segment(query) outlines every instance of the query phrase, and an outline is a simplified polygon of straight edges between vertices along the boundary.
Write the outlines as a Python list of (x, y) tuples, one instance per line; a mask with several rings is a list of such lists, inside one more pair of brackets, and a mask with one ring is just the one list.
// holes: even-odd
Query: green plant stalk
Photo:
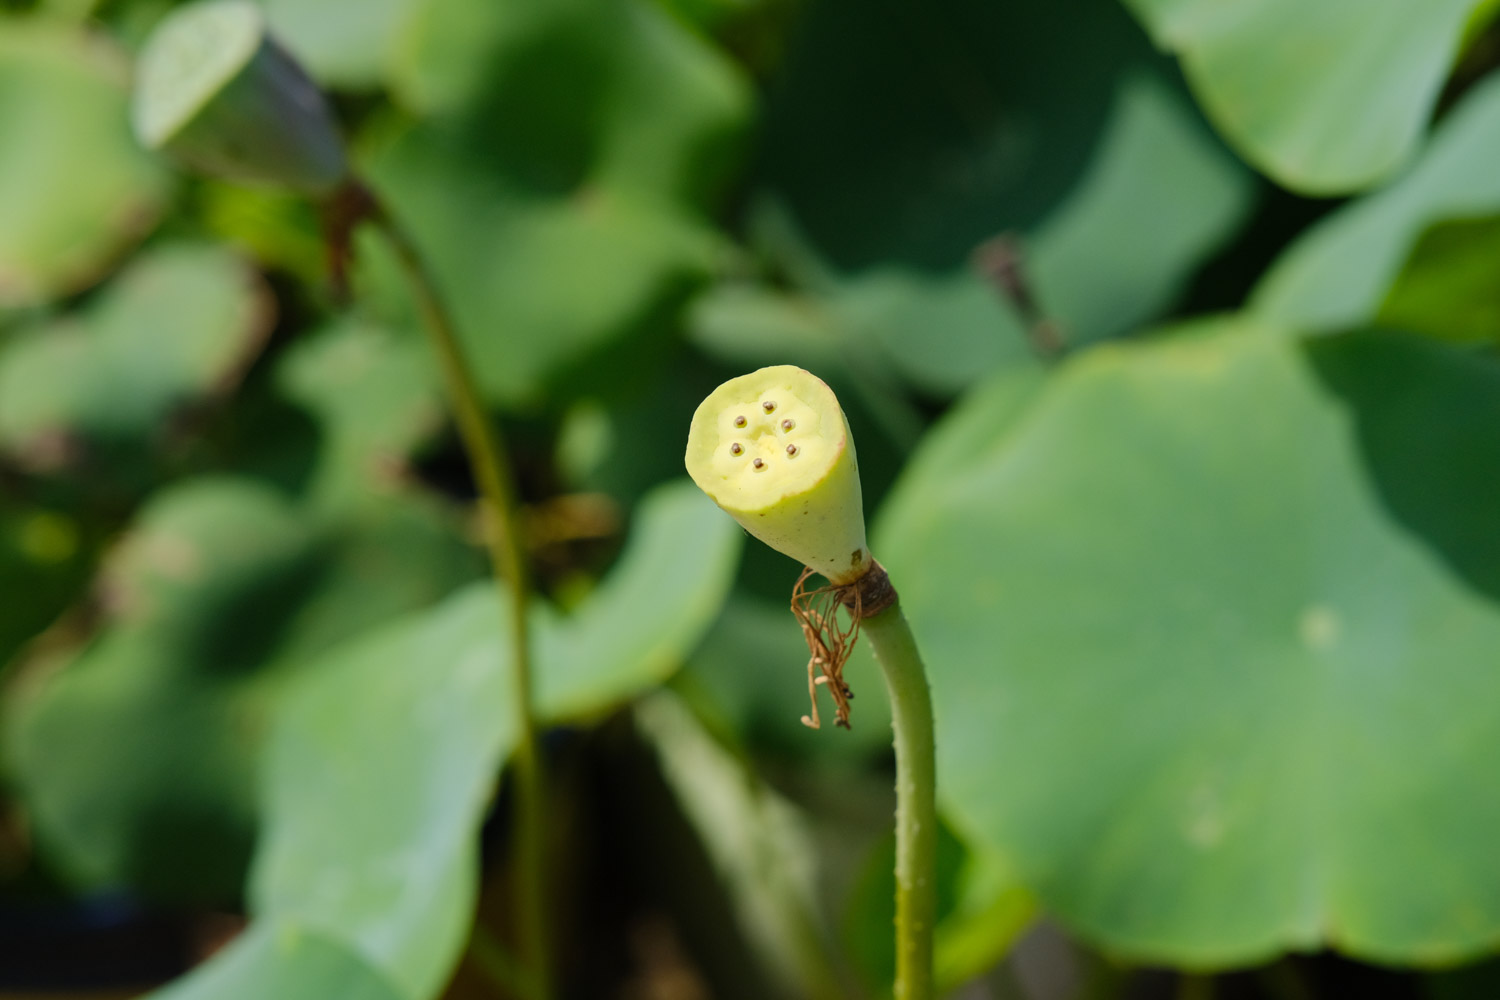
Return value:
[(883, 671), (891, 702), (897, 770), (896, 855), (896, 972), (893, 994), (896, 1000), (931, 1000), (935, 996), (933, 970), (933, 933), (937, 915), (935, 873), (937, 834), (935, 752), (933, 716), (928, 682), (916, 643), (898, 601), (886, 610), (862, 620), (861, 635), (869, 642)]
[(529, 584), (508, 452), (499, 433), (488, 417), (451, 318), (416, 246), (390, 214), (377, 204), (371, 215), (394, 250), (415, 295), (422, 319), (438, 356), (457, 427), (479, 491), (487, 549), (495, 576), (509, 584), (504, 609), (509, 619), (512, 645), (512, 686), (519, 732), (511, 763), (515, 786), (514, 864), (517, 949), (531, 980), (526, 994), (533, 1000), (549, 1000), (552, 990), (544, 889), (545, 840), (544, 831), (544, 787), (533, 702), (528, 614)]

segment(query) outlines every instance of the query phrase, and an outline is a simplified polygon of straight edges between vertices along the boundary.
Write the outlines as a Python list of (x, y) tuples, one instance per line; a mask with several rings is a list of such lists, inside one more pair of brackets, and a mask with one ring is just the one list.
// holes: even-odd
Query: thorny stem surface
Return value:
[(924, 667), (908, 624), (897, 602), (879, 613), (863, 619), (861, 628), (883, 671), (891, 700), (897, 772), (896, 855), (896, 976), (893, 993), (896, 1000), (932, 1000), (933, 996), (933, 934), (936, 917), (935, 865), (937, 834), (934, 728), (930, 694)]
[(371, 200), (369, 216), (392, 246), (415, 295), (423, 322), (438, 355), (453, 413), (479, 492), (487, 548), (494, 574), (509, 585), (503, 589), (512, 643), (512, 684), (519, 730), (512, 761), (516, 798), (515, 847), (517, 950), (531, 977), (529, 997), (546, 1000), (552, 996), (544, 891), (544, 790), (533, 703), (528, 619), (529, 585), (508, 453), (501, 437), (487, 415), (449, 313), (417, 249), (405, 231), (368, 191), (363, 192)]

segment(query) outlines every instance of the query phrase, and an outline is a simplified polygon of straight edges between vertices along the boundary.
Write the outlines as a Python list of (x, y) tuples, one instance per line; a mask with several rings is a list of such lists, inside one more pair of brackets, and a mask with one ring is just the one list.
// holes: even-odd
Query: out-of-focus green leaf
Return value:
[[(441, 986), (465, 938), (476, 884), (474, 834), (495, 775), (514, 738), (508, 644), (501, 599), (490, 584), (476, 584), (430, 609), (353, 640), (326, 655), (290, 695), (276, 718), (265, 778), (266, 828), (252, 873), (252, 901), (258, 921), (316, 928), (379, 970), (409, 1000), (426, 1000)], [(537, 697), (543, 716), (556, 722), (603, 710), (661, 680), (684, 660), (712, 620), (734, 574), (739, 532), (690, 482), (664, 486), (641, 502), (638, 525), (618, 566), (573, 616), (565, 618), (537, 607), (533, 626)], [(193, 978), (229, 975), (211, 962)], [(237, 972), (237, 984), (262, 973), (253, 965)]]
[(637, 506), (636, 523), (618, 564), (577, 612), (564, 619), (539, 607), (536, 632), (537, 702), (549, 717), (568, 720), (605, 711), (636, 693), (662, 681), (683, 664), (715, 618), (731, 588), (744, 534), (692, 484), (684, 480), (657, 489)]
[(501, 9), (483, 0), (428, 0), (408, 37), (399, 91), (411, 106), (429, 115), (481, 115), (471, 151), (502, 171), (508, 183), (557, 195), (570, 188), (585, 197), (601, 184), (645, 198), (708, 209), (722, 191), (739, 136), (750, 110), (748, 85), (732, 62), (653, 4), (642, 0), (515, 0)]
[(694, 342), (710, 354), (728, 361), (754, 364), (793, 363), (816, 372), (847, 366), (848, 335), (827, 303), (816, 297), (777, 290), (743, 282), (726, 282), (708, 290), (694, 302), (689, 322)]
[(268, 187), (248, 187), (210, 179), (199, 179), (196, 188), (199, 216), (205, 230), (216, 240), (229, 243), (250, 256), (261, 269), (277, 269), (293, 275), (311, 285), (317, 286), (327, 280), (327, 252), (316, 206), (296, 193)]
[(804, 818), (793, 805), (759, 780), (745, 762), (736, 759), (713, 739), (678, 698), (661, 691), (643, 700), (636, 708), (636, 721), (657, 754), (661, 770), (679, 805), (698, 834), (733, 903), (741, 932), (751, 941), (768, 977), (779, 986), (779, 996), (834, 997), (842, 995), (829, 957), (831, 938), (813, 894), (817, 882), (815, 845)]
[(499, 767), (515, 736), (501, 605), (491, 586), (480, 584), (426, 612), (340, 648), (295, 693), (277, 719), (264, 778), (266, 826), (252, 876), (252, 900), (258, 919), (292, 920), (338, 939), (413, 999), (436, 995), (467, 933), (476, 885), (475, 831)]
[(110, 41), (38, 17), (26, 19), (0, 14), (0, 221), (0, 308), (43, 303), (93, 284), (116, 256), (150, 230), (162, 211), (166, 192), (165, 174), (132, 139), (127, 118), (127, 62)]
[(535, 401), (551, 380), (593, 352), (633, 335), (662, 301), (680, 296), (709, 266), (715, 243), (708, 232), (686, 214), (650, 206), (602, 187), (578, 199), (542, 197), (502, 189), (495, 173), (426, 126), (408, 130), (370, 169), (430, 258), (454, 310), (461, 335), (484, 393), (492, 399), (513, 406)]
[(1053, 913), (1114, 951), (1190, 965), (1250, 962), (1288, 947), (1334, 946), (1383, 961), (1447, 962), (1488, 949), (1500, 928), (1500, 907), (1486, 889), (1500, 874), (1491, 845), (1500, 807), (1472, 790), (1500, 751), (1500, 680), (1490, 666), (1500, 637), (1500, 550), (1483, 497), (1500, 472), (1500, 365), (1417, 338), (1363, 335), (1316, 341), (1309, 348), (1246, 321), (1227, 321), (1143, 347), (1099, 349), (1071, 364), (1040, 391), (1001, 393), (989, 438), (972, 411), (932, 439), (942, 457), (921, 461), (886, 510), (875, 539), (929, 658), (938, 717), (941, 800), (970, 840), (999, 848)]
[(165, 897), (232, 898), (238, 889), (254, 826), (253, 774), (267, 719), (285, 677), (332, 644), (401, 612), (431, 603), (475, 573), (476, 556), (422, 510), (395, 501), (332, 525), (320, 524), (265, 487), (241, 480), (197, 480), (157, 495), (115, 555), (101, 585), (108, 616), (98, 638), (70, 660), (33, 665), (7, 703), (6, 746), (9, 766), (33, 815), (40, 846), (72, 878), (87, 885), (128, 885)]
[(1210, 0), (1126, 0), (1163, 48), (1177, 53), (1195, 92), (1210, 116), (1246, 159), (1285, 186), (1312, 194), (1340, 194), (1367, 187), (1392, 174), (1416, 148), (1462, 39), (1470, 16), (1485, 0), (1252, 0), (1228, 5)]
[(317, 417), (322, 436), (318, 466), (309, 493), (325, 504), (368, 500), (372, 488), (391, 481), (411, 451), (440, 425), (443, 407), (428, 343), (353, 320), (330, 327), (297, 343), (281, 360), (276, 374), (282, 392)]
[(1500, 337), (1500, 281), (1495, 280), (1500, 259), (1500, 215), (1479, 219), (1438, 223), (1424, 232), (1414, 245), (1399, 276), (1395, 279), (1376, 317), (1377, 324), (1457, 341), (1493, 341)]
[(837, 287), (829, 305), (841, 322), (846, 340), (874, 347), (876, 356), (915, 387), (943, 396), (954, 395), (967, 385), (1002, 366), (1034, 364), (1037, 359), (1022, 324), (1000, 290), (971, 269), (938, 276), (903, 268), (876, 268)]
[(148, 251), (119, 276), (81, 313), (19, 332), (0, 344), (0, 447), (40, 465), (55, 464), (72, 454), (75, 443), (117, 444), (145, 440), (175, 408), (233, 382), (261, 344), (271, 324), (271, 299), (252, 272), (231, 253), (202, 244), (174, 244)]
[(261, 0), (275, 37), (286, 46), (321, 84), (339, 88), (371, 90), (387, 80), (401, 32), (420, 5), (419, 0)]
[(1108, 126), (1080, 183), (1034, 235), (1028, 264), (1042, 313), (1058, 324), (1070, 345), (1124, 334), (1166, 310), (1210, 252), (1216, 250), (1245, 218), (1251, 202), (1250, 180), (1189, 111), (1180, 97), (1155, 78), (1142, 75), (1124, 79)]
[[(1299, 330), (1322, 331), (1354, 328), (1375, 319), (1423, 232), (1436, 223), (1500, 214), (1500, 175), (1489, 166), (1500, 157), (1500, 76), (1478, 83), (1440, 124), (1424, 154), (1409, 172), (1386, 189), (1343, 207), (1300, 237), (1275, 263), (1254, 291), (1250, 306), (1257, 313)], [(1436, 323), (1444, 333), (1452, 333), (1443, 309), (1423, 315), (1425, 329)], [(1465, 308), (1461, 300), (1454, 308), (1460, 312)]]
[[(1040, 312), (1068, 344), (1078, 345), (1122, 334), (1167, 309), (1193, 271), (1238, 226), (1250, 205), (1249, 177), (1195, 119), (1186, 101), (1143, 68), (1118, 79), (1119, 91), (1088, 166), (1052, 212), (1011, 240), (1019, 270)], [(713, 291), (696, 305), (693, 321), (698, 342), (722, 356), (814, 362), (823, 354), (841, 367), (849, 351), (868, 355), (867, 363), (889, 368), (922, 391), (950, 396), (1003, 365), (1033, 363), (1034, 351), (1022, 318), (981, 259), (962, 258), (949, 268), (926, 269), (890, 262), (843, 275), (784, 221), (772, 252), (786, 255), (807, 292), (802, 295), (752, 291), (732, 284)], [(1015, 223), (1017, 207), (997, 205), (989, 210), (991, 229), (964, 238), (993, 236)], [(966, 214), (954, 224), (969, 226), (974, 219)]]
[(49, 624), (69, 603), (86, 572), (85, 543), (81, 524), (67, 513), (27, 503), (0, 501), (0, 593), (5, 595), (4, 613), (0, 615), (0, 668), (10, 660), (22, 643)]
[(439, 0), (426, 8), (413, 31), (406, 92), (415, 105), (436, 111), (432, 120), (401, 129), (369, 157), (370, 172), (428, 256), (451, 302), (482, 386), (493, 399), (510, 405), (536, 400), (552, 380), (604, 347), (628, 338), (709, 271), (721, 242), (700, 214), (723, 184), (724, 160), (748, 114), (746, 87), (731, 65), (650, 3), (534, 0), (497, 7), (484, 0)]
[[(681, 345), (670, 352), (622, 359), (594, 369), (594, 390), (580, 396), (560, 422), (555, 459), (569, 491), (602, 493), (629, 507), (663, 481), (682, 475), (682, 449), (667, 444), (673, 428), (686, 427), (703, 397), (706, 379), (703, 360)], [(656, 441), (661, 445), (643, 448), (626, 446), (629, 441)], [(651, 399), (651, 407), (642, 407), (641, 400)]]
[(253, 828), (252, 753), (265, 720), (265, 679), (254, 669), (277, 638), (271, 626), (290, 612), (317, 572), (308, 532), (286, 503), (268, 491), (237, 483), (199, 483), (162, 497), (145, 511), (106, 573), (102, 592), (112, 610), (109, 628), (72, 662), (27, 674), (8, 705), (7, 757), (37, 829), (41, 849), (82, 884), (141, 884), (169, 896), (192, 894), (232, 898), (249, 851)]
[(289, 921), (259, 923), (233, 942), (199, 973), (152, 995), (160, 1000), (378, 1000), (409, 1000), (375, 970), (334, 937)]

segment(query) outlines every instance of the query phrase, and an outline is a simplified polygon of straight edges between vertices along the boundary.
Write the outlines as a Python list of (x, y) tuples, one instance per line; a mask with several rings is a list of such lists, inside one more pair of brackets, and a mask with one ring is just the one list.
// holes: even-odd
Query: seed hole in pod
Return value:
[(738, 442), (736, 442), (731, 444), (730, 450), (731, 454), (737, 456), (743, 453), (743, 446)]
[(744, 428), (747, 424), (747, 420), (743, 415), (735, 417), (734, 422), (734, 426), (738, 428)]
[(781, 427), (783, 431), (791, 431), (795, 426), (795, 421), (788, 417), (781, 422)]
[(762, 403), (763, 411), (769, 414), (774, 411), (777, 405), (775, 401), (769, 401), (769, 400)]
[(798, 453), (798, 447), (794, 444), (789, 444), (786, 449), (786, 452), (789, 457), (795, 457)]
[(764, 462), (761, 458), (757, 458), (753, 460), (753, 465), (755, 469), (759, 470), (764, 468)]

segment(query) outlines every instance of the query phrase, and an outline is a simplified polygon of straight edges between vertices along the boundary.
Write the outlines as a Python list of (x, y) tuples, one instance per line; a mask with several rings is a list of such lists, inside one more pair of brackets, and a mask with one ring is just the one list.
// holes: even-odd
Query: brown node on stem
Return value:
[(821, 727), (817, 698), (817, 687), (826, 686), (835, 701), (837, 726), (850, 729), (850, 702), (855, 695), (843, 678), (843, 671), (857, 641), (862, 620), (885, 611), (895, 603), (897, 596), (883, 567), (872, 559), (870, 570), (857, 580), (847, 584), (808, 589), (807, 582), (815, 571), (805, 567), (794, 586), (790, 607), (801, 628), (809, 650), (808, 679), (811, 714), (802, 717), (803, 724), (816, 730)]

